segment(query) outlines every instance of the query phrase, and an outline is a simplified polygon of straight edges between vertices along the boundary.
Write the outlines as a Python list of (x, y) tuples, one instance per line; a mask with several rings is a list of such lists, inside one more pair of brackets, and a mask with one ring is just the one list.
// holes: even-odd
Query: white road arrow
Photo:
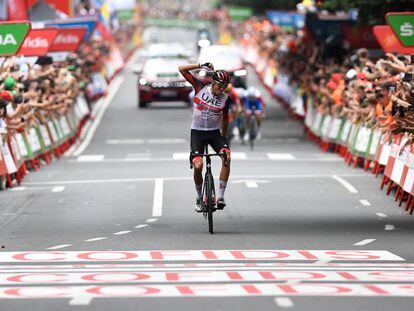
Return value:
[(271, 183), (271, 181), (265, 180), (261, 180), (239, 179), (241, 180), (236, 180), (231, 182), (236, 184), (241, 183), (245, 183), (248, 188), (258, 188), (258, 184), (261, 183)]

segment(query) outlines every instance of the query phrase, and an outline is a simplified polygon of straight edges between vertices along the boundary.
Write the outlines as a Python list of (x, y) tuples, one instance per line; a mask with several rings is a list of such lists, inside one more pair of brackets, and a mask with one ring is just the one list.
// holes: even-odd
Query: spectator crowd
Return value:
[[(82, 126), (89, 116), (96, 99), (105, 94), (107, 84), (122, 67), (126, 59), (132, 52), (139, 42), (132, 40), (133, 36), (140, 32), (140, 28), (137, 24), (124, 25), (111, 35), (110, 40), (96, 39), (82, 43), (76, 53), (71, 53), (62, 61), (56, 61), (50, 56), (39, 57), (34, 64), (22, 56), (6, 57), (0, 61), (0, 188), (11, 187), (22, 179), (26, 172), (31, 169), (37, 170), (42, 164), (50, 161), (53, 156), (58, 157), (72, 145), (78, 137)], [(37, 144), (39, 151), (35, 151)]]

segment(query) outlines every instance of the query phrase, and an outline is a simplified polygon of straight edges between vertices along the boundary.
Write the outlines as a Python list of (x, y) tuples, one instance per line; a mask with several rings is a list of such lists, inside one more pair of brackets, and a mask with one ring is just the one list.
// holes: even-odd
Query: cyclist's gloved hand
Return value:
[(200, 64), (200, 67), (204, 69), (214, 71), (214, 67), (212, 63), (207, 62), (207, 63)]

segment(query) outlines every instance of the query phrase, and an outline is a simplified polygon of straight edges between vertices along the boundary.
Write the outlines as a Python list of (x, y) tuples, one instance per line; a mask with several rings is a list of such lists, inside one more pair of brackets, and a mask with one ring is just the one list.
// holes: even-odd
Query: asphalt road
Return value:
[[(201, 310), (272, 310), (288, 308), (292, 310), (412, 310), (414, 290), (413, 220), (379, 189), (379, 180), (361, 170), (349, 168), (335, 155), (322, 153), (313, 143), (305, 140), (301, 123), (292, 120), (263, 89), (269, 109), (263, 128), (263, 138), (252, 151), (238, 143), (234, 143), (231, 177), (226, 195), (228, 206), (215, 214), (215, 235), (208, 234), (207, 222), (193, 210), (195, 192), (187, 159), (191, 111), (181, 103), (166, 104), (158, 103), (145, 110), (137, 110), (136, 81), (130, 66), (112, 83), (107, 109), (89, 144), (80, 155), (67, 157), (29, 175), (20, 189), (0, 193), (0, 244), (4, 245), (0, 253), (0, 310)], [(249, 83), (261, 88), (254, 73), (249, 71)], [(215, 175), (220, 169), (216, 160), (212, 165)]]

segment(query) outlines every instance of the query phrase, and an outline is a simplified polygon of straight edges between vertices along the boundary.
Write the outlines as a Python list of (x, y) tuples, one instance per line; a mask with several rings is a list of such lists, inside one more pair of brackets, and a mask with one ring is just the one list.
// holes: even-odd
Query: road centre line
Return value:
[[(47, 181), (25, 182), (25, 186), (51, 185), (91, 184), (98, 183), (121, 183), (142, 182), (155, 181), (161, 177), (136, 177), (138, 178), (124, 178), (102, 179), (69, 180), (53, 181)], [(277, 175), (232, 175), (230, 179), (286, 179), (307, 178), (311, 179), (318, 178), (332, 178), (332, 175), (326, 174), (281, 174)], [(182, 181), (193, 180), (193, 176), (184, 176), (180, 177), (162, 177), (163, 181)], [(342, 175), (336, 175), (334, 176), (353, 177), (367, 177), (370, 175), (364, 174), (344, 174)]]
[(112, 234), (114, 235), (122, 235), (130, 233), (132, 231), (120, 231), (118, 232)]
[(246, 186), (249, 188), (258, 188), (258, 184), (254, 181), (246, 181)]
[(375, 241), (377, 239), (366, 239), (364, 240), (363, 240), (354, 244), (355, 246), (359, 246), (366, 245), (370, 243)]
[(337, 175), (332, 175), (332, 178), (339, 182), (342, 186), (343, 186), (351, 193), (358, 193), (358, 190), (351, 184), (343, 178)]
[(69, 305), (89, 305), (93, 299), (93, 297), (89, 296), (75, 296), (69, 301)]
[(106, 110), (118, 91), (125, 78), (124, 76), (117, 76), (111, 83), (108, 88), (110, 93), (103, 100), (101, 108), (97, 114), (96, 118), (92, 121), (92, 125), (91, 125), (85, 138), (73, 153), (76, 157), (82, 154), (89, 145), (102, 119), (104, 115)]
[(278, 306), (282, 308), (289, 308), (294, 306), (294, 305), (291, 299), (287, 297), (276, 297), (274, 300), (277, 305)]
[(371, 204), (368, 200), (362, 199), (358, 201), (364, 206), (371, 206)]
[(64, 245), (59, 245), (47, 248), (48, 250), (52, 250), (65, 248), (73, 245), (71, 244), (66, 244)]
[(78, 162), (101, 162), (103, 161), (105, 156), (102, 154), (98, 154), (96, 155), (84, 155), (78, 156), (77, 161)]
[(57, 186), (53, 188), (52, 191), (54, 193), (60, 192), (65, 191), (63, 190), (67, 187), (63, 186)]
[(107, 239), (107, 237), (96, 237), (98, 238), (93, 238), (85, 240), (85, 242), (92, 242), (96, 241), (103, 240)]
[(384, 218), (389, 217), (384, 213), (376, 213), (377, 216), (381, 218)]
[(147, 227), (149, 225), (147, 224), (141, 224), (134, 227), (137, 228), (138, 228), (138, 229)]
[(290, 153), (268, 153), (267, 156), (270, 160), (294, 160), (297, 158), (294, 156)]
[(395, 226), (391, 224), (386, 224), (384, 230), (387, 231), (391, 231), (395, 230)]
[(161, 217), (162, 215), (163, 196), (163, 192), (164, 180), (161, 178), (159, 178), (155, 180), (154, 191), (153, 201), (152, 216), (155, 217)]
[(148, 223), (152, 223), (157, 221), (159, 219), (155, 218), (149, 218), (151, 219), (147, 219), (146, 222)]

